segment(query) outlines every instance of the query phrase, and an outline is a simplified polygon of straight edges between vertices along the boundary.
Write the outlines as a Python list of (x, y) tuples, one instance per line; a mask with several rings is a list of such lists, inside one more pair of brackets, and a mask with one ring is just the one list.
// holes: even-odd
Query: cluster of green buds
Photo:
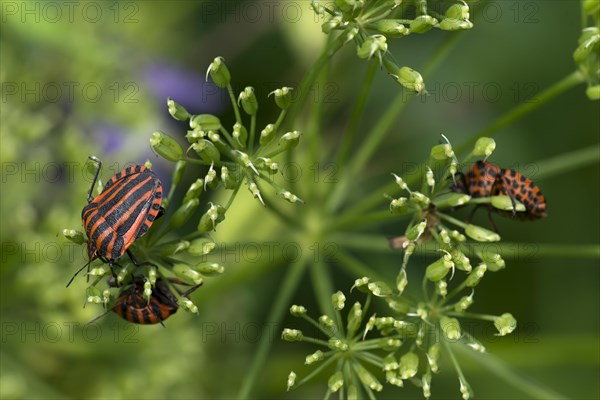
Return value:
[[(189, 129), (185, 137), (189, 144), (185, 152), (176, 139), (162, 132), (155, 132), (150, 140), (150, 144), (155, 152), (166, 159), (177, 163), (176, 169), (184, 169), (187, 163), (203, 165), (207, 167), (206, 175), (198, 179), (190, 188), (186, 197), (194, 203), (182, 205), (189, 210), (196, 206), (195, 200), (202, 191), (219, 187), (233, 191), (230, 203), (242, 185), (246, 185), (252, 196), (265, 205), (262, 184), (270, 186), (278, 196), (292, 203), (303, 202), (300, 198), (279, 185), (275, 179), (280, 169), (279, 163), (272, 158), (290, 150), (298, 145), (301, 135), (296, 129), (285, 133), (280, 129), (287, 111), (292, 103), (292, 88), (284, 87), (277, 89), (270, 93), (280, 111), (279, 116), (275, 121), (267, 123), (259, 132), (257, 126), (258, 101), (253, 87), (245, 87), (236, 97), (231, 84), (231, 75), (222, 57), (216, 57), (210, 65), (206, 74), (206, 80), (210, 77), (215, 85), (228, 91), (236, 119), (230, 129), (218, 116), (210, 114), (192, 115), (181, 105), (169, 98), (167, 104), (171, 116), (178, 121), (189, 121)], [(199, 229), (214, 228), (224, 217), (224, 212), (227, 207), (215, 206), (217, 208), (205, 211), (215, 217), (200, 221)], [(242, 113), (249, 117), (249, 124), (244, 124)], [(187, 211), (181, 211), (185, 216), (189, 216)], [(189, 156), (190, 152), (197, 157)]]
[(600, 99), (600, 3), (596, 0), (582, 0), (583, 13), (589, 25), (583, 29), (578, 42), (578, 46), (573, 54), (574, 60), (578, 67), (580, 72), (587, 82), (587, 88), (586, 93), (589, 99), (594, 100)]
[(415, 70), (405, 66), (400, 68), (395, 62), (388, 50), (388, 39), (400, 38), (413, 34), (422, 34), (434, 28), (449, 31), (472, 29), (473, 25), (470, 21), (470, 10), (468, 5), (464, 0), (459, 0), (452, 4), (441, 14), (429, 8), (426, 1), (404, 2), (400, 0), (378, 0), (374, 1), (356, 0), (337, 0), (332, 4), (324, 5), (317, 0), (313, 0), (311, 4), (315, 13), (325, 19), (322, 25), (323, 33), (340, 32), (338, 40), (344, 43), (354, 42), (357, 48), (357, 57), (365, 59), (377, 58), (383, 67), (404, 87), (411, 92), (424, 93), (425, 87), (422, 76)]
[[(375, 393), (382, 391), (384, 384), (402, 388), (407, 382), (421, 388), (424, 398), (430, 398), (432, 379), (440, 370), (440, 361), (444, 353), (448, 353), (458, 374), (459, 386), (463, 399), (471, 398), (473, 393), (454, 354), (454, 346), (463, 345), (474, 351), (485, 352), (485, 347), (469, 333), (462, 330), (458, 317), (473, 302), (472, 295), (464, 297), (453, 305), (439, 304), (429, 301), (414, 302), (403, 297), (400, 292), (393, 289), (384, 282), (372, 282), (367, 276), (356, 280), (352, 288), (366, 294), (365, 303), (355, 302), (348, 310), (345, 324), (341, 314), (346, 305), (346, 296), (340, 290), (332, 295), (334, 315), (322, 315), (316, 320), (309, 316), (304, 306), (294, 305), (289, 309), (292, 315), (304, 319), (323, 337), (312, 337), (297, 329), (285, 328), (282, 333), (283, 340), (290, 342), (305, 342), (317, 345), (321, 348), (306, 356), (304, 364), (317, 366), (309, 375), (298, 381), (295, 371), (289, 372), (287, 384), (288, 390), (296, 389), (333, 364), (336, 369), (329, 378), (325, 399), (333, 393), (339, 392), (341, 398), (362, 398), (365, 394), (370, 398), (376, 398)], [(481, 316), (493, 323), (501, 337), (516, 329), (516, 320), (507, 313), (500, 316)], [(385, 301), (391, 310), (391, 316), (379, 316), (374, 313), (369, 314), (369, 306), (374, 299)]]

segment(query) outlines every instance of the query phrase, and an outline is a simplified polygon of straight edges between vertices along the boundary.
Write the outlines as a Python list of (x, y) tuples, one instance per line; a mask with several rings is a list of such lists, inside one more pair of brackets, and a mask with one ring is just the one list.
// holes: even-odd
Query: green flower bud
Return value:
[(598, 48), (600, 43), (600, 34), (595, 34), (590, 37), (586, 40), (581, 43), (576, 49), (573, 54), (573, 58), (576, 63), (579, 64), (587, 60), (593, 52), (598, 52)]
[(173, 176), (173, 185), (178, 185), (180, 182), (183, 176), (185, 169), (186, 165), (186, 161), (182, 160), (180, 160), (176, 162), (174, 171)]
[(338, 310), (339, 311), (343, 309), (345, 305), (345, 302), (346, 298), (342, 291), (337, 291), (337, 292), (333, 294), (331, 298), (334, 309)]
[(484, 264), (480, 264), (480, 265), (474, 268), (473, 270), (465, 280), (467, 288), (468, 287), (474, 287), (478, 285), (485, 273), (487, 269), (486, 265)]
[(439, 208), (453, 207), (457, 207), (466, 204), (471, 200), (471, 196), (465, 194), (452, 192), (448, 192), (434, 198), (434, 204)]
[(200, 114), (193, 116), (190, 120), (190, 128), (195, 130), (208, 131), (212, 130), (213, 131), (217, 131), (221, 128), (221, 124), (220, 120), (217, 116), (210, 114)]
[(496, 145), (494, 139), (487, 137), (480, 137), (477, 141), (474, 147), (473, 151), (473, 155), (478, 156), (485, 156), (486, 159), (492, 154), (495, 149)]
[(379, 55), (386, 52), (388, 47), (386, 37), (382, 35), (372, 35), (367, 38), (357, 50), (357, 57), (364, 59), (370, 59), (374, 54), (378, 53)]
[(279, 171), (279, 163), (272, 161), (270, 158), (260, 157), (258, 159), (262, 166), (261, 168), (266, 169), (270, 172), (271, 172), (275, 173)]
[(119, 272), (117, 275), (117, 285), (121, 285), (125, 282), (127, 278), (130, 278), (130, 274), (131, 264), (126, 264)]
[(394, 356), (392, 352), (384, 358), (383, 363), (383, 370), (385, 371), (389, 371), (396, 370), (399, 368), (399, 364), (397, 360)]
[(193, 268), (200, 273), (205, 276), (216, 276), (222, 274), (224, 271), (224, 267), (221, 265), (217, 263), (211, 262), (203, 262), (198, 264)]
[(77, 230), (71, 229), (63, 229), (62, 232), (63, 236), (70, 241), (77, 244), (83, 244), (86, 240), (84, 235), (83, 232)]
[(442, 257), (429, 265), (426, 269), (426, 278), (433, 282), (437, 282), (443, 279), (454, 266), (454, 262), (451, 261), (452, 257), (448, 254), (447, 254)]
[(469, 7), (466, 2), (462, 1), (462, 2), (458, 4), (454, 4), (448, 8), (444, 16), (449, 19), (460, 20), (467, 20), (470, 18)]
[(341, 371), (338, 371), (335, 373), (329, 378), (328, 383), (328, 387), (330, 392), (333, 393), (337, 392), (343, 385), (344, 384), (343, 375)]
[(150, 144), (154, 153), (155, 153), (170, 161), (177, 161), (182, 158), (183, 154), (183, 150), (180, 144), (173, 138), (159, 131), (153, 133), (152, 137), (150, 140)]
[(408, 379), (414, 377), (418, 371), (419, 359), (416, 353), (410, 352), (400, 357), (400, 366), (399, 371), (401, 379)]
[[(510, 197), (505, 195), (499, 195), (495, 196), (490, 196), (491, 201), (491, 205), (496, 208), (502, 210), (509, 211), (513, 210), (513, 206), (512, 201)], [(517, 212), (522, 212), (526, 210), (524, 205), (516, 200), (515, 203), (515, 207)]]
[(205, 238), (197, 238), (192, 241), (187, 249), (188, 253), (193, 256), (197, 256), (197, 257), (206, 255), (213, 251), (216, 245), (212, 240)]
[(515, 318), (509, 313), (505, 313), (500, 316), (494, 319), (494, 325), (498, 331), (498, 336), (504, 336), (511, 333), (515, 330), (517, 326), (517, 322)]
[(462, 395), (463, 400), (469, 400), (472, 396), (472, 391), (469, 385), (466, 381), (463, 380), (463, 378), (459, 377), (460, 389), (460, 391)]
[(173, 229), (183, 225), (183, 224), (189, 220), (200, 204), (199, 199), (195, 198), (188, 201), (178, 208), (173, 214), (169, 220), (168, 224), (171, 229)]
[(248, 86), (241, 92), (238, 98), (238, 104), (241, 103), (243, 110), (249, 115), (255, 115), (258, 109), (258, 103), (254, 91), (253, 87)]
[(424, 208), (428, 207), (430, 203), (430, 199), (425, 195), (417, 191), (414, 191), (410, 193), (410, 199), (414, 202), (421, 204)]
[(390, 212), (395, 215), (400, 215), (404, 214), (408, 211), (407, 198), (403, 197), (401, 197), (397, 199), (392, 199), (390, 203)]
[(600, 14), (600, 2), (597, 1), (599, 0), (583, 0), (582, 4), (582, 8), (585, 13), (590, 16), (596, 16), (597, 19)]
[(402, 178), (397, 175), (393, 173), (392, 174), (393, 178), (394, 177), (396, 183), (399, 187), (400, 189), (408, 191), (409, 193), (411, 192), (406, 183)]
[(248, 136), (248, 134), (246, 128), (241, 124), (236, 122), (234, 125), (233, 130), (233, 134), (232, 132), (233, 137), (236, 141), (241, 147), (245, 147)]
[(102, 304), (103, 302), (106, 308), (106, 303), (107, 305), (110, 300), (111, 296), (110, 290), (106, 289), (102, 291)]
[(178, 263), (173, 266), (172, 270), (175, 275), (182, 279), (191, 281), (195, 284), (201, 284), (203, 281), (202, 277), (199, 272), (196, 271), (190, 267), (186, 264)]
[(486, 348), (482, 344), (472, 337), (469, 337), (468, 340), (469, 341), (465, 344), (475, 351), (482, 353), (484, 353), (486, 352)]
[(180, 241), (173, 243), (161, 246), (160, 249), (160, 254), (164, 256), (171, 256), (185, 250), (190, 247), (190, 242), (184, 240), (180, 240)]
[(215, 144), (208, 140), (204, 139), (201, 139), (191, 145), (192, 148), (200, 157), (203, 161), (208, 162), (220, 161), (220, 152), (215, 145)]
[(473, 292), (468, 296), (463, 296), (455, 305), (455, 311), (460, 312), (467, 310), (473, 303), (474, 302), (473, 297), (473, 293), (475, 292)]
[(289, 202), (292, 203), (304, 203), (304, 201), (295, 195), (290, 192), (286, 190), (276, 193), (281, 196)]
[(178, 303), (183, 310), (188, 311), (194, 314), (198, 314), (198, 307), (190, 300), (184, 297), (182, 297), (179, 301)]
[(221, 180), (223, 183), (226, 189), (233, 189), (237, 186), (237, 182), (235, 174), (231, 174), (226, 166), (222, 166), (221, 169)]
[(454, 341), (460, 339), (461, 335), (462, 335), (459, 321), (455, 318), (445, 317), (440, 318), (440, 327), (445, 337), (449, 340)]
[(425, 87), (424, 81), (420, 73), (408, 67), (404, 66), (398, 70), (398, 76), (397, 81), (405, 88), (410, 91), (418, 93), (422, 93), (424, 91)]
[(375, 325), (376, 318), (375, 313), (374, 315), (370, 317), (365, 326), (365, 328), (363, 334), (363, 340), (364, 340), (368, 332), (373, 330), (373, 329)]
[(344, 44), (345, 44), (353, 40), (359, 32), (359, 31), (358, 27), (354, 26), (349, 26), (342, 34), (345, 38)]
[(427, 221), (423, 221), (413, 226), (407, 231), (406, 236), (408, 240), (412, 241), (416, 241), (423, 233), (424, 232), (427, 225)]
[(368, 283), (367, 287), (371, 292), (374, 295), (378, 297), (387, 297), (392, 295), (393, 293), (391, 289), (385, 282), (381, 281), (376, 281), (378, 282), (372, 282)]
[(392, 385), (399, 387), (403, 387), (403, 383), (402, 379), (400, 379), (395, 371), (387, 371), (386, 374), (386, 381)]
[(447, 143), (443, 144), (439, 144), (432, 147), (430, 154), (433, 159), (440, 161), (453, 158), (454, 157), (454, 153), (453, 149), (451, 145)]
[(434, 175), (432, 170), (428, 167), (428, 169), (426, 173), (426, 181), (427, 185), (433, 189), (435, 185), (435, 180)]
[(143, 297), (147, 302), (149, 305), (152, 294), (152, 285), (150, 281), (148, 280), (147, 279), (144, 283)]
[(103, 299), (102, 298), (102, 292), (98, 288), (94, 286), (89, 286), (91, 287), (86, 288), (86, 297), (87, 295), (86, 302), (88, 303), (97, 304), (101, 304)]
[(282, 333), (282, 339), (289, 342), (302, 341), (304, 338), (303, 334), (300, 330), (294, 329), (285, 328)]
[(189, 143), (195, 143), (199, 141), (201, 139), (206, 137), (206, 131), (204, 131), (199, 129), (195, 129), (193, 130), (188, 130), (185, 136)]
[(204, 180), (199, 178), (194, 182), (191, 184), (186, 193), (184, 197), (183, 202), (184, 204), (194, 199), (196, 199), (200, 198), (205, 186)]
[(465, 228), (465, 232), (468, 237), (479, 242), (496, 242), (501, 240), (500, 236), (494, 232), (475, 225), (470, 224)]
[(586, 90), (586, 96), (591, 100), (599, 100), (600, 98), (600, 85), (596, 85), (592, 86), (589, 86)]
[(347, 351), (349, 347), (347, 343), (338, 338), (333, 337), (335, 338), (330, 338), (328, 341), (329, 348), (333, 350), (342, 351)]
[(435, 343), (430, 346), (430, 347), (426, 355), (427, 355), (428, 362), (432, 372), (437, 373), (439, 368), (437, 362), (439, 361), (441, 352), (441, 346), (439, 343)]
[(258, 171), (257, 170), (251, 161), (249, 156), (245, 153), (238, 150), (234, 151), (238, 156), (238, 162), (246, 168), (250, 168), (256, 175), (258, 175)]
[(446, 31), (467, 30), (473, 28), (473, 23), (468, 20), (461, 20), (445, 18), (439, 23), (438, 27), (442, 30)]
[(97, 277), (101, 277), (107, 274), (108, 273), (108, 269), (103, 266), (101, 266), (97, 267), (91, 268), (90, 273), (89, 271), (88, 275)]
[(316, 352), (309, 355), (305, 357), (305, 363), (306, 365), (310, 365), (316, 362), (320, 361), (324, 359), (324, 354), (321, 350), (317, 350)]
[(424, 33), (428, 31), (438, 24), (438, 20), (428, 15), (422, 15), (415, 18), (410, 24), (410, 29), (411, 33)]
[(292, 101), (291, 92), (294, 88), (286, 87), (278, 89), (270, 93), (275, 95), (275, 101), (277, 105), (280, 109), (285, 110), (290, 107)]
[(447, 294), (447, 283), (445, 280), (441, 280), (436, 282), (435, 283), (436, 292), (442, 297), (445, 297)]
[(215, 229), (217, 225), (225, 219), (225, 210), (222, 206), (213, 204), (211, 203), (209, 210), (204, 214), (202, 216), (199, 222), (198, 231), (203, 232), (207, 232)]
[(282, 146), (286, 149), (294, 148), (298, 145), (301, 134), (299, 131), (295, 130), (294, 131), (288, 132), (281, 137), (279, 141), (279, 145)]
[(213, 167), (215, 165), (213, 164), (212, 163), (204, 179), (204, 190), (205, 188), (205, 191), (207, 186), (212, 189), (216, 188), (218, 184), (217, 178), (217, 174)]
[(169, 113), (175, 120), (184, 121), (185, 121), (190, 118), (191, 115), (188, 112), (185, 108), (174, 101), (169, 97), (167, 100), (167, 104)]
[(147, 276), (149, 281), (150, 281), (151, 285), (155, 285), (157, 278), (157, 271), (156, 267), (152, 266), (148, 266)]
[(292, 371), (291, 371), (288, 376), (287, 383), (287, 391), (288, 391), (294, 386), (296, 379), (296, 373)]
[(221, 139), (219, 134), (212, 130), (209, 130), (207, 134), (209, 140), (210, 140), (214, 143), (222, 143)]
[(471, 272), (472, 268), (470, 263), (470, 259), (461, 251), (457, 248), (452, 248), (450, 251), (455, 267), (460, 270), (468, 272)]
[(100, 304), (102, 303), (102, 299), (101, 296), (92, 295), (88, 295), (86, 301), (88, 303), (96, 304)]
[(213, 81), (218, 87), (223, 88), (227, 87), (230, 84), (231, 78), (230, 72), (224, 62), (224, 59), (221, 57), (216, 57), (213, 61), (209, 66), (206, 76), (207, 81), (209, 73)]
[(429, 399), (431, 395), (431, 381), (432, 377), (430, 372), (426, 372), (428, 373), (423, 374), (421, 381), (422, 385), (423, 395), (425, 399)]
[(356, 364), (357, 371), (359, 378), (364, 385), (368, 387), (372, 390), (379, 392), (381, 391), (383, 387), (379, 381), (365, 368), (360, 364)]
[(341, 14), (337, 14), (337, 15), (332, 16), (321, 25), (322, 32), (326, 34), (328, 34), (333, 30), (343, 25), (344, 23), (344, 19), (342, 15)]
[(466, 240), (466, 238), (463, 234), (456, 230), (454, 230), (450, 232), (451, 237), (455, 240), (459, 242), (465, 242)]
[(362, 308), (360, 303), (356, 302), (350, 310), (348, 314), (347, 327), (348, 334), (351, 336), (359, 329), (362, 319)]
[(261, 132), (259, 141), (261, 146), (264, 146), (268, 144), (274, 139), (275, 135), (275, 125), (273, 124), (268, 124)]
[(381, 32), (387, 36), (392, 37), (400, 37), (408, 35), (410, 33), (409, 29), (404, 26), (399, 20), (391, 19), (385, 19), (379, 20), (376, 24), (376, 29)]
[(329, 332), (333, 332), (336, 330), (335, 323), (332, 318), (326, 315), (323, 315), (319, 317), (319, 324), (324, 330)]
[(291, 315), (298, 317), (306, 315), (307, 311), (305, 307), (300, 305), (293, 305), (290, 307), (290, 311)]
[(364, 293), (368, 293), (368, 289), (367, 285), (370, 281), (368, 277), (363, 277), (355, 280), (354, 285), (351, 287), (350, 292), (355, 288)]
[(493, 253), (487, 254), (487, 253), (483, 255), (482, 260), (485, 264), (487, 268), (487, 270), (494, 272), (495, 272), (502, 269), (506, 266), (505, 262), (502, 257), (498, 254), (497, 253)]

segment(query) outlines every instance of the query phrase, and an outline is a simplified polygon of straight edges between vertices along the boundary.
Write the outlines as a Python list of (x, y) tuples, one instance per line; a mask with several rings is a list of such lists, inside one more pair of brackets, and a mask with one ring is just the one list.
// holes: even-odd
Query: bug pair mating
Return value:
[[(117, 260), (126, 253), (135, 266), (154, 265), (148, 262), (138, 263), (129, 248), (135, 240), (146, 234), (152, 223), (164, 213), (161, 203), (163, 190), (161, 182), (154, 172), (142, 165), (135, 165), (124, 169), (109, 179), (99, 195), (92, 199), (92, 193), (99, 176), (102, 165), (101, 161), (94, 157), (89, 157), (97, 166), (92, 183), (87, 196), (88, 204), (82, 210), (83, 226), (88, 238), (87, 250), (89, 261), (73, 275), (67, 286), (71, 284), (75, 276), (97, 259), (109, 264), (114, 277), (114, 266), (118, 265)], [(149, 301), (143, 300), (143, 281), (134, 278), (129, 288), (124, 290), (112, 309), (122, 318), (135, 323), (147, 324), (160, 323), (178, 309), (177, 300), (163, 281), (159, 279)], [(190, 289), (187, 294), (196, 289), (199, 285)]]
[[(511, 216), (520, 220), (534, 220), (546, 217), (546, 200), (539, 188), (533, 181), (512, 169), (499, 167), (488, 162), (480, 160), (470, 167), (466, 175), (461, 172), (457, 173), (458, 178), (455, 183), (450, 186), (450, 191), (467, 194), (474, 198), (478, 198), (502, 195), (508, 196), (512, 203), (512, 211), (505, 211), (496, 209), (488, 205), (488, 210), (497, 212), (506, 216)], [(516, 202), (522, 203), (526, 209), (522, 212), (516, 212)], [(469, 221), (479, 206), (476, 206), (468, 219)], [(495, 225), (490, 217), (491, 222), (495, 230)]]

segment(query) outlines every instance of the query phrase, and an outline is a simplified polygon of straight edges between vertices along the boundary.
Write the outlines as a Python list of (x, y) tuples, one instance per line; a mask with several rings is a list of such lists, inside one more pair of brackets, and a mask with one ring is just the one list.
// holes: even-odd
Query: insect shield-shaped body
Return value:
[[(141, 165), (136, 165), (126, 168), (115, 175), (108, 181), (99, 195), (92, 199), (91, 194), (101, 168), (102, 163), (94, 157), (89, 158), (97, 164), (95, 176), (88, 194), (88, 205), (83, 208), (82, 213), (83, 226), (88, 238), (88, 246), (87, 250), (89, 259), (88, 265), (97, 258), (112, 265), (114, 261), (123, 255), (135, 240), (145, 234), (159, 214), (162, 197), (162, 185), (155, 173)], [(67, 286), (73, 281), (73, 277)]]
[[(153, 290), (149, 300), (145, 299), (143, 295), (144, 291), (144, 281), (140, 279), (136, 279), (123, 293), (117, 300), (112, 309), (117, 315), (130, 322), (140, 324), (152, 324), (161, 323), (176, 312), (179, 307), (177, 299), (171, 292), (163, 279), (158, 279)], [(201, 284), (191, 288), (181, 295), (185, 297), (198, 288)]]
[(494, 209), (493, 210), (503, 215), (512, 216), (521, 220), (532, 220), (544, 218), (546, 215), (546, 203), (545, 198), (537, 185), (532, 181), (521, 174), (511, 169), (505, 168), (501, 168), (488, 162), (480, 160), (471, 166), (466, 175), (460, 173), (457, 182), (449, 187), (451, 191), (468, 194), (475, 198), (487, 197), (501, 195), (507, 196), (514, 202), (521, 202), (525, 207), (525, 211), (516, 213)]

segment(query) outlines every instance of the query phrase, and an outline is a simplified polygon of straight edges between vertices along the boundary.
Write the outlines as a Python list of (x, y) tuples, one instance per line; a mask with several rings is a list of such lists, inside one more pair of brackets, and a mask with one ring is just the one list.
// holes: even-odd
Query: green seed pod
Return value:
[(386, 381), (392, 385), (399, 387), (403, 387), (403, 383), (402, 379), (398, 378), (398, 374), (394, 371), (386, 371)]
[(188, 130), (185, 136), (189, 143), (195, 143), (199, 140), (206, 137), (207, 133), (204, 131), (199, 129), (196, 129), (192, 130)]
[(304, 203), (304, 201), (292, 193), (286, 190), (278, 192), (278, 195), (282, 196), (285, 199), (289, 202), (292, 203)]
[(213, 81), (218, 87), (223, 88), (227, 87), (230, 83), (231, 79), (230, 73), (222, 57), (216, 57), (213, 61), (209, 66), (206, 76), (207, 81), (209, 73)]
[(455, 305), (455, 311), (460, 312), (462, 312), (468, 309), (473, 303), (473, 292), (471, 295), (467, 296), (463, 296)]
[(200, 273), (205, 276), (214, 276), (221, 275), (224, 271), (224, 267), (221, 265), (217, 263), (211, 262), (205, 262), (197, 264), (194, 268), (194, 269)]
[(453, 158), (454, 157), (454, 153), (453, 149), (451, 145), (447, 143), (443, 144), (439, 144), (432, 147), (430, 154), (433, 159), (440, 161)]
[(432, 372), (437, 373), (439, 368), (437, 362), (439, 361), (441, 353), (441, 346), (439, 343), (435, 343), (430, 346), (430, 347), (427, 353), (427, 357), (429, 365), (432, 371)]
[(376, 281), (378, 282), (372, 282), (368, 283), (367, 287), (371, 292), (374, 295), (378, 297), (387, 297), (392, 295), (393, 293), (391, 289), (385, 282), (381, 281)]
[(362, 308), (360, 302), (356, 302), (349, 311), (347, 321), (347, 327), (348, 335), (352, 336), (357, 332), (360, 326), (362, 319)]
[(426, 278), (433, 282), (437, 282), (443, 279), (454, 266), (454, 264), (451, 260), (452, 258), (449, 254), (445, 254), (445, 255), (431, 264), (426, 268)]
[(573, 58), (576, 63), (579, 64), (587, 60), (593, 52), (598, 53), (598, 50), (600, 42), (600, 34), (596, 34), (591, 36), (577, 47), (573, 54)]
[(480, 137), (477, 141), (474, 147), (473, 151), (473, 155), (478, 156), (485, 156), (486, 159), (492, 154), (496, 147), (496, 143), (495, 143), (494, 139), (487, 137)]
[(77, 244), (82, 244), (87, 241), (86, 240), (84, 235), (83, 232), (77, 230), (71, 229), (63, 229), (62, 232), (63, 236), (70, 241)]
[(445, 16), (447, 19), (460, 20), (467, 20), (470, 18), (469, 7), (466, 2), (462, 1), (461, 3), (451, 5), (446, 11)]
[(173, 185), (178, 185), (180, 182), (182, 178), (185, 171), (186, 163), (186, 161), (182, 160), (180, 160), (176, 162), (175, 168), (173, 174)]
[(279, 145), (286, 149), (294, 148), (298, 145), (301, 134), (299, 131), (295, 130), (294, 131), (288, 132), (281, 137), (279, 141)]
[(175, 211), (169, 220), (168, 224), (171, 229), (173, 229), (183, 225), (183, 224), (189, 220), (198, 207), (200, 202), (198, 198), (194, 198), (186, 202)]
[(479, 266), (475, 267), (471, 273), (468, 276), (465, 281), (467, 287), (474, 287), (478, 285), (487, 270), (487, 266), (484, 264), (480, 264)]
[(479, 242), (496, 242), (501, 240), (500, 236), (497, 233), (475, 225), (469, 224), (465, 229), (465, 234), (472, 239)]
[(396, 370), (399, 368), (399, 364), (397, 359), (395, 358), (393, 353), (390, 353), (384, 358), (383, 363), (383, 370), (385, 371), (389, 371)]
[(150, 143), (153, 151), (157, 154), (170, 161), (176, 161), (180, 160), (183, 156), (183, 150), (180, 144), (173, 138), (159, 131), (153, 133)]
[(181, 307), (181, 308), (194, 314), (198, 314), (198, 307), (190, 300), (184, 297), (182, 297), (178, 303)]
[(214, 162), (220, 160), (220, 152), (217, 148), (214, 143), (205, 139), (201, 139), (196, 142), (198, 143), (193, 143), (191, 147), (200, 157), (203, 161), (207, 162)]
[(283, 87), (272, 92), (275, 97), (275, 101), (278, 107), (283, 110), (287, 110), (290, 106), (292, 102), (291, 92), (294, 88), (287, 87)]
[(295, 372), (291, 371), (288, 376), (287, 383), (287, 391), (289, 391), (295, 384), (296, 378), (297, 376)]
[(344, 24), (344, 19), (342, 15), (341, 14), (337, 14), (332, 16), (321, 25), (322, 32), (326, 34), (329, 34), (330, 32)]
[(399, 293), (400, 294), (402, 294), (404, 290), (408, 283), (406, 271), (403, 267), (400, 272), (398, 274), (396, 280), (396, 286)]
[(600, 2), (597, 1), (599, 0), (583, 0), (582, 4), (582, 8), (584, 12), (588, 15), (596, 18), (597, 20), (600, 16)]
[(434, 204), (439, 208), (452, 207), (457, 207), (466, 204), (471, 200), (471, 196), (465, 194), (452, 192), (448, 192), (436, 197), (434, 200)]
[(423, 221), (413, 226), (407, 231), (406, 236), (408, 240), (412, 241), (416, 241), (423, 233), (427, 225), (427, 221)]
[(330, 349), (338, 351), (347, 351), (349, 347), (347, 343), (340, 339), (333, 337), (335, 338), (330, 338), (328, 341), (328, 345)]
[(515, 318), (509, 313), (505, 313), (500, 316), (495, 318), (494, 325), (498, 331), (498, 336), (504, 336), (511, 333), (515, 330), (517, 326), (517, 322)]
[(307, 311), (305, 307), (300, 305), (293, 305), (290, 307), (290, 311), (291, 315), (298, 317), (306, 315)]
[(337, 371), (329, 378), (328, 383), (328, 387), (330, 392), (333, 393), (337, 392), (344, 384), (344, 382), (343, 375), (341, 371)]
[(164, 256), (171, 256), (176, 254), (189, 248), (190, 244), (190, 242), (185, 240), (182, 240), (177, 242), (161, 246), (160, 247), (160, 254)]
[(343, 309), (345, 305), (345, 302), (346, 298), (343, 292), (339, 291), (338, 291), (332, 295), (331, 299), (334, 309), (338, 310), (339, 311)]
[(187, 251), (190, 255), (200, 257), (208, 254), (212, 252), (216, 248), (216, 244), (212, 240), (205, 238), (197, 238), (192, 241), (187, 249)]
[(413, 352), (409, 352), (400, 358), (400, 365), (399, 372), (402, 379), (408, 379), (414, 377), (418, 371), (419, 359), (417, 354)]
[(217, 225), (225, 219), (225, 210), (222, 206), (218, 205), (211, 204), (209, 210), (204, 214), (202, 216), (199, 222), (198, 231), (203, 232), (207, 232), (215, 229)]
[(275, 126), (272, 124), (268, 124), (261, 132), (259, 141), (261, 146), (264, 146), (268, 144), (274, 139), (275, 135)]
[(596, 85), (592, 86), (589, 86), (586, 90), (586, 96), (591, 100), (599, 100), (600, 98), (600, 85)]
[(217, 175), (217, 174), (213, 167), (212, 163), (204, 179), (204, 188), (205, 190), (207, 185), (210, 189), (214, 189), (218, 186)]
[(438, 26), (441, 30), (448, 31), (467, 30), (473, 28), (473, 23), (467, 20), (461, 20), (444, 18), (439, 24)]
[(356, 288), (360, 291), (364, 293), (368, 293), (368, 288), (367, 286), (369, 282), (370, 281), (368, 277), (363, 277), (355, 280), (354, 285), (350, 288), (351, 293), (353, 289)]
[(200, 114), (193, 116), (190, 120), (190, 128), (194, 130), (207, 131), (217, 131), (221, 128), (221, 124), (220, 120), (217, 116), (210, 114)]
[(482, 256), (482, 260), (485, 264), (488, 270), (494, 272), (505, 268), (506, 265), (504, 260), (500, 254), (494, 253), (486, 253)]
[(460, 339), (461, 335), (462, 335), (459, 321), (455, 318), (445, 317), (440, 318), (440, 327), (445, 337), (449, 340), (454, 341)]
[(131, 264), (126, 264), (119, 272), (117, 275), (117, 281), (118, 285), (121, 285), (128, 281), (127, 280), (131, 278), (131, 272), (130, 274)]
[(326, 315), (321, 315), (319, 318), (319, 324), (325, 331), (330, 332), (335, 332), (336, 328), (335, 323), (332, 318)]
[(248, 138), (248, 134), (246, 128), (241, 124), (236, 122), (233, 127), (233, 131), (232, 134), (234, 139), (241, 147), (245, 147)]
[(172, 270), (174, 274), (180, 278), (185, 280), (194, 282), (194, 284), (200, 284), (204, 281), (201, 276), (198, 272), (191, 268), (187, 264), (179, 263), (173, 266)]
[(305, 357), (305, 363), (306, 365), (310, 365), (316, 362), (320, 361), (324, 359), (324, 354), (321, 350), (317, 350), (316, 352), (309, 355)]
[(143, 297), (147, 302), (149, 305), (152, 294), (152, 286), (149, 280), (146, 280), (144, 283)]
[(169, 97), (167, 101), (168, 110), (170, 115), (176, 120), (182, 121), (186, 121), (191, 116), (185, 108), (174, 101)]
[(357, 56), (362, 59), (369, 59), (376, 53), (380, 54), (386, 52), (388, 48), (387, 41), (386, 37), (382, 35), (372, 35), (367, 38), (357, 50)]
[(414, 19), (410, 24), (410, 29), (411, 33), (424, 33), (428, 31), (438, 24), (438, 20), (428, 15), (421, 15)]
[(390, 212), (395, 215), (402, 215), (408, 212), (408, 208), (407, 199), (406, 197), (401, 197), (397, 199), (392, 199), (390, 203)]
[(258, 109), (258, 103), (254, 91), (253, 87), (248, 86), (241, 92), (238, 98), (238, 103), (241, 103), (243, 110), (249, 115), (255, 115)]
[(182, 203), (184, 204), (194, 199), (199, 199), (204, 189), (204, 180), (199, 178), (194, 182), (191, 184), (187, 191), (185, 195)]
[(390, 19), (379, 20), (376, 24), (376, 29), (384, 34), (389, 37), (400, 37), (408, 35), (410, 33), (409, 29), (400, 22), (400, 20)]
[(156, 267), (152, 266), (147, 266), (147, 271), (146, 275), (152, 286), (153, 285), (154, 286), (156, 282), (157, 278), (157, 271)]
[(399, 69), (397, 81), (405, 88), (410, 91), (418, 93), (422, 93), (424, 91), (425, 87), (424, 81), (420, 73), (415, 70), (405, 66)]
[(285, 328), (282, 333), (282, 339), (289, 342), (302, 341), (304, 338), (302, 331), (295, 329), (293, 329)]
[(379, 392), (381, 391), (383, 387), (379, 381), (366, 369), (359, 363), (355, 364), (358, 374), (359, 378), (364, 385), (368, 387), (372, 390)]

